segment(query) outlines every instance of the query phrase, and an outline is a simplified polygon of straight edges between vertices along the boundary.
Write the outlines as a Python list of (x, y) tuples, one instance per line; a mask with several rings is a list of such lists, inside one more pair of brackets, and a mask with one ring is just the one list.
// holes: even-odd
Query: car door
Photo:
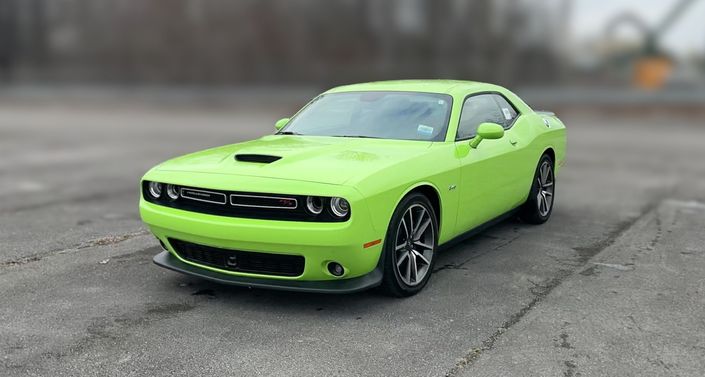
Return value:
[(509, 128), (516, 117), (516, 111), (509, 113), (499, 105), (494, 93), (483, 93), (469, 96), (464, 100), (456, 137), (456, 154), (460, 161), (459, 208), (457, 222), (458, 233), (462, 233), (490, 220), (512, 209), (515, 200), (516, 192), (511, 164), (516, 155), (511, 154), (516, 150), (509, 137), (492, 140), (484, 140), (474, 149), (469, 147), (469, 141), (474, 137), (477, 127), (483, 122), (494, 122)]
[(525, 201), (528, 194), (536, 165), (535, 154), (530, 147), (533, 137), (533, 133), (531, 125), (531, 119), (526, 116), (521, 116), (514, 105), (510, 101), (500, 94), (494, 94), (493, 97), (499, 106), (504, 118), (505, 137), (512, 147), (510, 153), (507, 154), (505, 161), (509, 169), (507, 172), (507, 202), (511, 209), (521, 204)]

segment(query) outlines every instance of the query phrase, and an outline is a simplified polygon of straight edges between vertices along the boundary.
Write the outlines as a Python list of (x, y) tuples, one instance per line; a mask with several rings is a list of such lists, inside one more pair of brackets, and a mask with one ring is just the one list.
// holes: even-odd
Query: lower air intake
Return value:
[(253, 252), (218, 248), (188, 242), (170, 238), (169, 242), (179, 256), (184, 259), (192, 262), (217, 268), (224, 270), (268, 275), (287, 276), (298, 276), (302, 274), (304, 270), (305, 258), (300, 256)]

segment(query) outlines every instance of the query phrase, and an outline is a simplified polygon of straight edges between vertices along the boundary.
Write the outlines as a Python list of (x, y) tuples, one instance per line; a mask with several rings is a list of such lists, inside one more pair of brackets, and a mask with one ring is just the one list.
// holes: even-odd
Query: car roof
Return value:
[(355, 92), (353, 91), (400, 91), (421, 92), (447, 94), (451, 95), (482, 91), (494, 91), (503, 90), (503, 88), (492, 84), (472, 81), (454, 80), (427, 79), (429, 80), (405, 80), (383, 81), (353, 84), (336, 87), (329, 90), (325, 93)]

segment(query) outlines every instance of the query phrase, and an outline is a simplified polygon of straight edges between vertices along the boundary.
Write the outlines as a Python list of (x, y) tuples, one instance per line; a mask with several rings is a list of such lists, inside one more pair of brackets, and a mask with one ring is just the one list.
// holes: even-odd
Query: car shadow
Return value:
[(524, 225), (513, 219), (508, 219), (467, 239), (457, 243), (451, 247), (440, 250), (429, 286), (417, 295), (407, 298), (391, 298), (377, 289), (348, 294), (326, 294), (272, 290), (226, 285), (180, 274), (173, 274), (165, 284), (179, 289), (182, 294), (187, 294), (204, 305), (213, 303), (234, 309), (240, 308), (244, 305), (264, 311), (276, 310), (281, 311), (282, 307), (286, 307), (287, 311), (316, 313), (327, 312), (344, 316), (348, 314), (353, 315), (357, 308), (365, 308), (366, 313), (377, 308), (382, 311), (387, 305), (398, 305), (405, 302), (416, 302), (425, 298), (433, 284), (447, 278), (441, 271), (451, 269), (465, 269), (472, 270), (473, 261), (511, 242), (519, 236), (519, 231)]

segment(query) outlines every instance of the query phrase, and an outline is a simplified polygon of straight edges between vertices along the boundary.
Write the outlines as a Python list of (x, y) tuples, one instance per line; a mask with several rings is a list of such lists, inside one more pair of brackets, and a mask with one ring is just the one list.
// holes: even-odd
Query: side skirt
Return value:
[(475, 236), (496, 225), (516, 215), (517, 215), (523, 204), (505, 213), (474, 228), (461, 234), (446, 242), (438, 246), (438, 248), (440, 251), (448, 249), (470, 238)]

